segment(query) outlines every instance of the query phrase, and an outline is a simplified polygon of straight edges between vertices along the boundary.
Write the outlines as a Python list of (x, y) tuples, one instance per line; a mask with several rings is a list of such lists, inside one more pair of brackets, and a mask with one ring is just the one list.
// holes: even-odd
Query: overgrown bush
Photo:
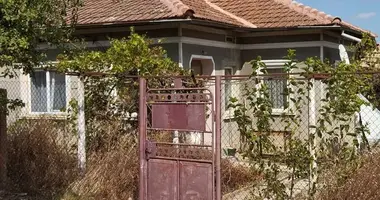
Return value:
[(138, 190), (138, 178), (139, 170), (138, 154), (134, 139), (133, 137), (127, 135), (119, 139), (118, 144), (114, 149), (108, 151), (91, 154), (88, 163), (88, 170), (83, 179), (77, 181), (73, 183), (69, 193), (74, 194), (80, 199), (127, 199), (131, 196), (135, 200), (137, 196), (136, 193)]
[[(127, 198), (137, 199), (139, 166), (138, 156), (137, 135), (136, 131), (130, 130), (126, 131), (119, 128), (122, 126), (121, 122), (115, 121), (98, 121), (97, 126), (102, 128), (97, 129), (97, 133), (92, 133), (97, 135), (97, 139), (92, 141), (89, 148), (88, 170), (84, 177), (76, 181), (70, 186), (64, 199), (129, 199)], [(249, 167), (234, 163), (226, 159), (222, 159), (221, 167), (222, 171), (222, 193), (225, 194), (255, 182), (260, 176), (249, 168)], [(154, 141), (169, 142), (172, 140), (171, 133), (165, 132), (160, 133), (155, 133), (150, 136)]]
[(247, 166), (237, 163), (235, 163), (231, 161), (226, 159), (222, 159), (221, 164), (221, 184), (222, 194), (226, 194), (234, 191), (246, 186), (255, 184), (256, 182), (261, 180), (261, 176), (259, 172)]
[(329, 174), (329, 178), (336, 181), (330, 181), (326, 186), (324, 191), (320, 195), (319, 199), (328, 200), (344, 200), (348, 199), (353, 200), (360, 200), (364, 199), (369, 200), (375, 200), (380, 199), (380, 190), (379, 192), (380, 184), (380, 152), (376, 151), (375, 153), (370, 154), (363, 157), (359, 164), (359, 168), (350, 168), (351, 172), (350, 175), (344, 183), (335, 180), (340, 177), (335, 177), (333, 173)]
[(18, 187), (21, 191), (40, 196), (50, 199), (54, 196), (58, 195), (65, 190), (68, 185), (76, 178), (77, 172), (76, 157), (70, 147), (76, 143), (71, 143), (73, 137), (67, 134), (65, 122), (59, 121), (38, 119), (40, 120), (20, 120), (13, 125), (9, 127), (8, 160), (8, 175), (11, 183)]

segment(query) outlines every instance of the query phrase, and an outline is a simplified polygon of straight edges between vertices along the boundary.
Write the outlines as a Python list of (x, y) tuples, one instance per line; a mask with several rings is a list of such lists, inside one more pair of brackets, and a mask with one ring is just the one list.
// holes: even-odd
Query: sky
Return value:
[[(369, 30), (375, 33), (380, 36), (380, 0), (298, 0), (296, 1), (303, 4), (317, 9), (333, 16), (339, 16), (342, 20), (358, 26), (364, 29)], [(380, 43), (380, 37), (377, 38), (378, 43)]]

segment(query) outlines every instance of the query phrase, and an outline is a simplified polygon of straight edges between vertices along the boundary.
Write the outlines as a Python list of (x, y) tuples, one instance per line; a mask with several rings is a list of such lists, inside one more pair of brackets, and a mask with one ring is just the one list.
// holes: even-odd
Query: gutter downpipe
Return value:
[[(302, 28), (306, 29), (317, 28), (322, 28), (326, 29), (335, 28), (342, 28), (341, 26), (335, 25), (332, 25), (328, 26), (298, 26), (297, 28), (303, 29)], [(341, 36), (342, 36), (347, 39), (357, 42), (361, 42), (361, 39), (354, 36), (348, 34), (343, 30), (341, 34)]]
[(358, 38), (353, 36), (346, 33), (344, 32), (346, 31), (342, 31), (342, 35), (341, 33), (342, 37), (343, 37), (350, 40), (360, 43), (361, 41), (362, 40)]

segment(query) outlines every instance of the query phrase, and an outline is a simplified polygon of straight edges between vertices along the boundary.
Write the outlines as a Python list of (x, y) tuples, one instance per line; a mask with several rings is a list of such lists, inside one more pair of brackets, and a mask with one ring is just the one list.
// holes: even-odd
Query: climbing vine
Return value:
[[(121, 122), (116, 127), (115, 133), (129, 132), (126, 130), (132, 130), (137, 128), (137, 122), (139, 87), (138, 76), (143, 77), (150, 77), (147, 83), (149, 88), (172, 88), (173, 78), (162, 78), (165, 76), (188, 75), (189, 73), (181, 68), (178, 64), (166, 57), (166, 51), (160, 46), (153, 45), (153, 41), (143, 35), (136, 34), (131, 27), (131, 32), (128, 38), (116, 39), (111, 39), (111, 46), (105, 51), (91, 51), (84, 49), (78, 51), (77, 54), (62, 54), (58, 56), (59, 63), (56, 68), (61, 72), (75, 74), (79, 75), (77, 81), (83, 81), (84, 87), (86, 131), (89, 149), (92, 143), (101, 143), (102, 138), (105, 137), (102, 131), (103, 123)], [(73, 129), (77, 126), (78, 102), (74, 99), (70, 101), (69, 112), (69, 116)], [(117, 135), (109, 135), (116, 140)]]
[[(361, 60), (354, 60), (351, 64), (341, 63), (333, 65), (327, 61), (322, 61), (317, 58), (309, 58), (303, 62), (299, 62), (295, 59), (296, 55), (294, 50), (289, 50), (285, 59), (289, 61), (284, 66), (284, 73), (279, 75), (269, 75), (266, 66), (259, 57), (251, 62), (253, 72), (243, 88), (242, 96), (231, 98), (229, 107), (234, 109), (234, 118), (238, 126), (238, 129), (244, 140), (244, 146), (241, 154), (246, 158), (257, 168), (262, 172), (264, 178), (263, 182), (264, 186), (255, 188), (261, 188), (254, 193), (262, 198), (291, 199), (295, 197), (295, 184), (298, 179), (308, 179), (308, 195), (311, 199), (316, 193), (318, 186), (318, 174), (322, 173), (324, 169), (339, 166), (346, 166), (337, 171), (338, 179), (344, 181), (348, 175), (347, 169), (356, 166), (359, 148), (359, 143), (369, 147), (366, 137), (369, 133), (367, 127), (357, 119), (362, 105), (369, 105), (373, 102), (374, 89), (371, 75), (365, 73)], [(285, 109), (280, 116), (275, 116), (273, 112), (273, 105), (266, 80), (277, 79), (286, 80), (286, 86), (282, 91), (287, 100)], [(279, 131), (284, 133), (286, 146), (280, 150), (271, 136)], [(363, 39), (363, 43), (357, 46), (363, 48), (363, 44), (373, 40)], [(274, 130), (276, 125), (280, 126), (282, 130)], [(263, 152), (272, 152), (270, 156)]]

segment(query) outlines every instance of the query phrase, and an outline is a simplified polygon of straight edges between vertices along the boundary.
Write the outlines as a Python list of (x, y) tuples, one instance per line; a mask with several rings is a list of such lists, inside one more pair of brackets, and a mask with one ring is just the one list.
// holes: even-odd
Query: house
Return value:
[[(130, 26), (134, 26), (137, 33), (143, 33), (152, 39), (165, 38), (161, 45), (167, 50), (167, 56), (179, 63), (182, 67), (194, 70), (196, 74), (209, 75), (242, 75), (250, 73), (245, 64), (260, 55), (265, 62), (271, 65), (273, 74), (281, 70), (284, 63), (283, 57), (287, 54), (288, 49), (295, 49), (299, 60), (314, 56), (334, 62), (340, 60), (338, 45), (342, 44), (348, 46), (355, 43), (365, 30), (351, 24), (338, 17), (332, 16), (292, 0), (115, 0), (84, 0), (84, 6), (80, 8), (76, 35), (86, 39), (89, 49), (103, 49), (110, 45), (107, 37), (118, 38), (125, 37), (129, 35)], [(0, 87), (8, 89), (10, 98), (20, 98), (25, 101), (26, 107), (16, 118), (26, 114), (45, 113), (54, 115), (60, 113), (60, 107), (67, 104), (77, 87), (68, 83), (75, 82), (75, 77), (69, 77), (51, 72), (37, 72), (32, 82), (29, 76), (21, 75), (10, 84), (0, 80)], [(228, 146), (237, 146), (233, 129), (233, 122), (229, 123), (230, 112), (224, 112), (225, 128), (230, 133), (223, 133)], [(46, 52), (50, 60), (54, 61), (59, 52), (53, 47), (41, 44), (40, 49)], [(276, 98), (278, 102), (274, 104), (276, 111), (281, 112), (284, 108), (284, 98)], [(271, 91), (273, 97), (281, 96), (278, 88)], [(227, 93), (232, 92), (235, 88), (228, 85), (224, 88)], [(224, 102), (228, 101), (229, 96), (225, 95)], [(56, 92), (60, 86), (62, 92)], [(317, 113), (315, 106), (313, 110)]]

